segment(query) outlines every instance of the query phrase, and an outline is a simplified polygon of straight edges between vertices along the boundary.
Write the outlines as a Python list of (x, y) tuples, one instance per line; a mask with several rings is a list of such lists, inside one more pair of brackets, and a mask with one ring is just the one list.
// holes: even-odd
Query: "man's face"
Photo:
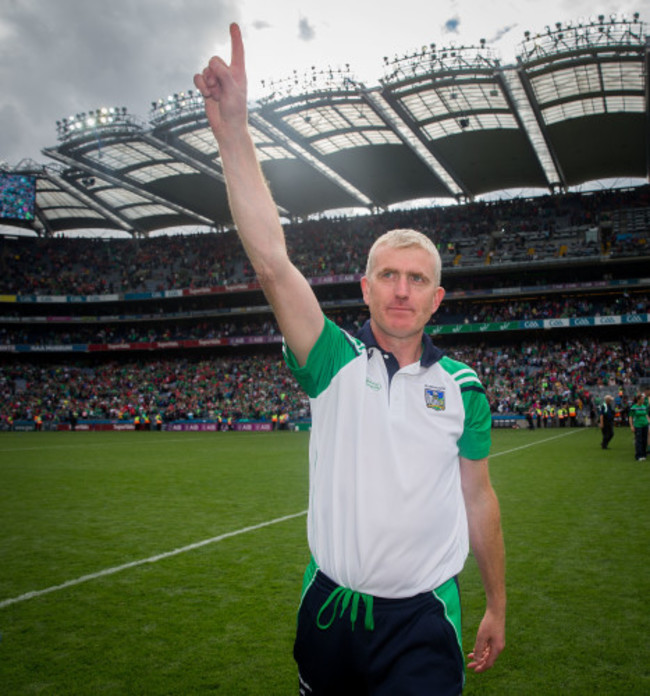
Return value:
[(364, 301), (368, 305), (376, 337), (380, 339), (379, 333), (394, 338), (405, 338), (421, 334), (423, 328), (440, 304), (444, 296), (444, 289), (436, 285), (436, 271), (434, 258), (425, 250), (417, 246), (396, 249), (383, 245), (375, 250), (373, 266), (369, 276), (364, 277), (361, 282)]

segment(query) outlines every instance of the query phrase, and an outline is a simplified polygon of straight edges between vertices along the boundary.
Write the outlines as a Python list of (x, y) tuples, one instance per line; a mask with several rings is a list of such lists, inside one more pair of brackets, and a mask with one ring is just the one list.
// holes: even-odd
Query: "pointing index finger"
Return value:
[(230, 67), (238, 74), (241, 74), (245, 72), (245, 59), (243, 41), (240, 28), (238, 24), (233, 22), (230, 26), (231, 48), (231, 63)]

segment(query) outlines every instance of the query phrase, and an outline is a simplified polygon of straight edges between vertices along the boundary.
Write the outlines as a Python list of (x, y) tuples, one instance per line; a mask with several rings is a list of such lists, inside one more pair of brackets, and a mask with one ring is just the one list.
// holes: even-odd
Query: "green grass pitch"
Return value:
[[(297, 680), (291, 652), (302, 573), (306, 563), (307, 437), (305, 433), (231, 434), (140, 433), (1, 433), (0, 442), (0, 695), (173, 695), (207, 694), (285, 696), (297, 693)], [(617, 429), (609, 451), (600, 450), (597, 429), (494, 430), (491, 473), (501, 504), (508, 561), (509, 614), (507, 648), (491, 672), (481, 675), (468, 674), (466, 694), (480, 696), (650, 694), (647, 638), (650, 634), (650, 462), (635, 463), (629, 429)], [(477, 570), (471, 556), (461, 577), (465, 650), (469, 652), (484, 603)]]

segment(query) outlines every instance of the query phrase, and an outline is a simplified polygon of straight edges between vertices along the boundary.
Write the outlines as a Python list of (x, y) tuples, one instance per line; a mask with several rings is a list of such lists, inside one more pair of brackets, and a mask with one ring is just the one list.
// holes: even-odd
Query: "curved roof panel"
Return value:
[[(519, 186), (561, 190), (591, 180), (608, 177), (647, 177), (650, 171), (649, 108), (650, 41), (641, 22), (601, 17), (587, 24), (557, 25), (537, 34), (526, 33), (514, 64), (504, 66), (487, 45), (440, 49), (432, 44), (401, 58), (385, 59), (385, 75), (371, 89), (356, 80), (349, 69), (318, 71), (268, 84), (268, 95), (250, 107), (250, 125), (263, 170), (282, 214), (299, 217), (339, 208), (362, 207), (378, 209), (415, 199), (455, 197), (465, 201), (481, 194)], [(229, 226), (230, 216), (218, 148), (205, 117), (203, 98), (190, 90), (153, 103), (148, 123), (140, 123), (123, 108), (91, 111), (57, 123), (59, 143), (43, 152), (57, 163), (31, 168), (38, 180), (36, 221), (23, 223), (46, 235), (74, 228), (107, 228), (138, 234), (177, 225)]]
[(647, 177), (650, 170), (648, 159), (649, 135), (648, 74), (650, 43), (640, 22), (621, 22), (601, 16), (597, 22), (564, 26), (560, 24), (542, 34), (526, 37), (519, 58), (519, 74), (534, 107), (549, 146), (554, 153), (564, 186), (576, 185), (588, 179), (618, 176)]

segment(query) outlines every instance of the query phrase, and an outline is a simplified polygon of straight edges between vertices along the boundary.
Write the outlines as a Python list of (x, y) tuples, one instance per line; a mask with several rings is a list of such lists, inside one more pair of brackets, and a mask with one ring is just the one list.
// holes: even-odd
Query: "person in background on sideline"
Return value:
[(460, 632), (460, 601), (457, 579), (471, 544), (488, 600), (467, 667), (481, 673), (491, 667), (505, 646), (505, 556), (498, 501), (490, 482), (488, 463), (492, 419), (484, 390), (472, 368), (443, 356), (422, 329), (443, 300), (438, 250), (426, 236), (411, 230), (394, 230), (379, 238), (370, 251), (361, 290), (371, 315), (356, 339), (325, 317), (307, 280), (290, 260), (276, 205), (265, 182), (248, 127), (246, 74), (243, 42), (238, 25), (231, 26), (231, 65), (215, 56), (193, 81), (205, 99), (206, 113), (222, 159), (231, 210), (240, 238), (278, 322), (283, 337), (286, 362), (311, 399), (312, 417), (308, 535), (312, 558), (305, 575), (294, 650), (301, 694), (341, 696), (345, 694), (459, 696), (464, 686), (464, 662)]
[(629, 411), (629, 425), (634, 435), (635, 449), (635, 459), (638, 461), (644, 461), (647, 455), (649, 422), (648, 415), (648, 404), (644, 393), (638, 393), (635, 398), (634, 402)]
[(608, 446), (614, 435), (614, 419), (615, 413), (612, 405), (614, 400), (613, 396), (609, 395), (606, 395), (599, 409), (599, 426), (602, 434), (601, 449), (608, 449)]

